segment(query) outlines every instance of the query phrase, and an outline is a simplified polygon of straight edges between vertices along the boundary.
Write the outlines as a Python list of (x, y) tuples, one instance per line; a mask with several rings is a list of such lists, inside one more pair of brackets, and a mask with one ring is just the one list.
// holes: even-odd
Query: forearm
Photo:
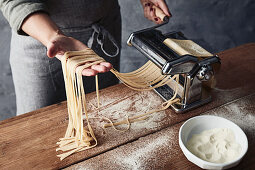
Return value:
[(41, 42), (43, 45), (47, 46), (47, 45), (56, 35), (61, 34), (61, 33), (57, 26), (46, 13), (38, 12), (32, 14), (25, 19), (21, 27), (22, 30), (29, 35), (34, 38)]

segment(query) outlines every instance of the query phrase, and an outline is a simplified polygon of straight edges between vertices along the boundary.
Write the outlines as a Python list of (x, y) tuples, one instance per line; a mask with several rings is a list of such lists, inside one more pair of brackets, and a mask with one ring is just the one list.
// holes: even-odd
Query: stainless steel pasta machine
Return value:
[(163, 99), (167, 101), (174, 95), (174, 91), (177, 86), (177, 97), (182, 101), (178, 104), (174, 104), (170, 106), (177, 112), (182, 112), (198, 107), (211, 101), (212, 99), (209, 92), (208, 87), (204, 82), (211, 80), (214, 76), (214, 72), (216, 67), (217, 69), (220, 64), (220, 59), (217, 55), (213, 55), (205, 57), (199, 57), (188, 54), (184, 55), (178, 55), (175, 49), (171, 48), (164, 43), (163, 42), (168, 38), (180, 40), (188, 40), (183, 33), (179, 32), (171, 32), (164, 34), (159, 30), (155, 29), (158, 27), (168, 23), (168, 19), (166, 16), (163, 23), (157, 26), (132, 33), (127, 41), (128, 45), (135, 47), (139, 51), (143, 54), (157, 66), (159, 67), (164, 75), (172, 75), (179, 74), (180, 78), (179, 83), (174, 81), (158, 88), (154, 89)]

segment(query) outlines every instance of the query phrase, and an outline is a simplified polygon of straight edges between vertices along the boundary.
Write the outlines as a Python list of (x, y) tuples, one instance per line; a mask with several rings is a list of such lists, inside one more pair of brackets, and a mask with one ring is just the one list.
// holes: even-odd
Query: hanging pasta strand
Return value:
[[(64, 138), (60, 138), (60, 141), (58, 142), (59, 148), (57, 148), (57, 151), (63, 151), (64, 153), (57, 155), (62, 161), (66, 157), (76, 152), (77, 152), (97, 146), (97, 141), (94, 133), (89, 122), (89, 120), (86, 105), (86, 99), (83, 85), (82, 74), (82, 70), (96, 64), (98, 64), (104, 60), (100, 57), (95, 54), (92, 50), (88, 49), (87, 50), (76, 52), (68, 52), (63, 56), (61, 60), (66, 89), (67, 101), (69, 121), (66, 133)], [(85, 114), (87, 126), (85, 128), (83, 125), (83, 114)]]
[[(114, 126), (113, 127), (124, 124), (128, 124), (129, 125), (131, 123), (147, 119), (148, 118), (147, 116), (152, 114), (158, 112), (165, 110), (171, 105), (175, 103), (179, 103), (180, 101), (180, 99), (175, 97), (177, 96), (177, 86), (175, 86), (175, 92), (172, 98), (167, 101), (163, 103), (161, 108), (150, 111), (147, 112), (142, 114), (131, 117), (129, 117), (125, 120), (120, 121), (115, 123), (111, 122), (107, 124), (104, 124), (104, 128), (110, 127)], [(179, 82), (179, 75), (176, 75), (170, 79), (171, 82), (174, 78), (176, 82)]]
[[(93, 65), (98, 64), (104, 61), (104, 59), (100, 57), (90, 49), (79, 51), (70, 51), (65, 53), (61, 60), (66, 90), (68, 113), (69, 120), (68, 121), (68, 126), (64, 138), (59, 139), (57, 151), (62, 151), (62, 153), (57, 156), (62, 160), (74, 153), (82, 151), (97, 146), (97, 140), (89, 121), (87, 109), (86, 99), (82, 77), (82, 71), (87, 68), (91, 67)], [(150, 61), (149, 61), (137, 70), (127, 73), (121, 73), (114, 69), (111, 69), (111, 72), (128, 87), (134, 90), (141, 91), (147, 91), (167, 84), (174, 80), (176, 81), (173, 98), (163, 103), (160, 108), (136, 115), (114, 123), (109, 118), (101, 117), (109, 122), (103, 126), (106, 128), (112, 126), (115, 130), (124, 131), (129, 129), (131, 123), (144, 120), (150, 115), (156, 112), (162, 111), (166, 109), (171, 105), (175, 103), (179, 103), (180, 101), (177, 97), (177, 92), (179, 79), (179, 75), (170, 76), (170, 75), (161, 75), (161, 69)], [(180, 40), (167, 38), (163, 43), (180, 55), (190, 54), (196, 56), (200, 59), (211, 55), (213, 55), (195, 43), (189, 40)], [(98, 75), (95, 78), (97, 101), (97, 109), (99, 113), (100, 104), (99, 100), (99, 96)], [(123, 130), (117, 129), (116, 126), (123, 124), (127, 124), (127, 129)], [(84, 124), (84, 118), (85, 120), (85, 127)]]
[[(57, 151), (62, 151), (62, 153), (57, 156), (62, 160), (72, 154), (78, 152), (97, 146), (97, 140), (89, 121), (87, 109), (86, 99), (82, 77), (82, 70), (104, 61), (104, 59), (95, 54), (90, 48), (85, 50), (81, 51), (66, 52), (64, 56), (61, 59), (63, 72), (65, 83), (67, 99), (68, 113), (69, 119), (68, 126), (66, 132), (65, 137), (59, 139)], [(160, 69), (151, 62), (149, 61), (138, 69), (132, 72), (128, 73), (120, 73), (114, 69), (111, 69), (111, 72), (128, 87), (135, 90), (140, 91), (152, 90), (153, 89), (164, 85), (168, 83), (173, 80), (178, 81), (179, 77), (178, 75), (172, 76), (166, 75), (162, 75)], [(123, 124), (127, 124), (129, 126), (124, 131), (128, 130), (130, 126), (130, 123), (146, 119), (149, 115), (166, 109), (172, 104), (179, 101), (178, 99), (175, 99), (177, 92), (177, 87), (173, 98), (166, 102), (161, 108), (147, 112), (137, 116), (129, 117), (127, 116), (126, 120), (114, 123), (110, 119), (106, 118), (103, 118), (111, 122), (103, 127), (108, 127), (113, 126), (115, 130), (119, 130), (115, 126)], [(100, 104), (99, 100), (99, 96), (98, 75), (95, 78), (97, 101), (97, 109), (99, 113)], [(86, 125), (84, 128), (83, 119), (85, 115), (85, 121)]]

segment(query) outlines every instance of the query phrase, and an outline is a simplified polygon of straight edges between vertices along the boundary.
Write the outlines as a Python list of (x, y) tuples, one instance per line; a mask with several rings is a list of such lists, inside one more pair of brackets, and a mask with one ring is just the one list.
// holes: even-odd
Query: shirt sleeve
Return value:
[(0, 0), (0, 8), (4, 16), (10, 24), (11, 28), (19, 34), (23, 35), (27, 35), (26, 33), (22, 31), (21, 27), (24, 20), (31, 14), (39, 11), (48, 13), (48, 10), (46, 4), (42, 1), (44, 0)]

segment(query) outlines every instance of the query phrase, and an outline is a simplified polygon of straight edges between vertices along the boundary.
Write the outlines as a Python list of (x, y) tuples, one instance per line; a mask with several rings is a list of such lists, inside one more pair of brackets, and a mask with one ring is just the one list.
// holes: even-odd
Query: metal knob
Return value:
[(206, 81), (210, 80), (214, 73), (213, 74), (213, 70), (211, 66), (209, 65), (204, 65), (204, 67), (203, 65), (199, 71), (198, 71), (197, 75), (196, 75), (198, 79), (202, 81)]

